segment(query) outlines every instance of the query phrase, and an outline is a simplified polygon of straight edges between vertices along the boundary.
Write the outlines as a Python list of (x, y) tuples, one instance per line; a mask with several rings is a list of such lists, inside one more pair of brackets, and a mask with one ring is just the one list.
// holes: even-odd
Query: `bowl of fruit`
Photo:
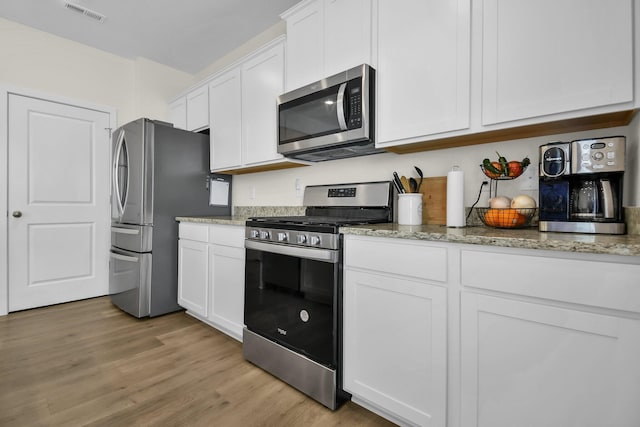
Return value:
[(503, 156), (496, 152), (498, 159), (497, 161), (492, 161), (488, 158), (485, 158), (480, 166), (484, 174), (489, 178), (495, 180), (510, 180), (519, 177), (526, 169), (530, 164), (530, 160), (527, 156), (521, 161), (513, 160), (509, 161)]
[(495, 197), (490, 199), (490, 207), (485, 207), (475, 208), (480, 219), (486, 226), (498, 228), (519, 228), (529, 226), (537, 211), (535, 200), (527, 195), (519, 195), (511, 199), (504, 196)]

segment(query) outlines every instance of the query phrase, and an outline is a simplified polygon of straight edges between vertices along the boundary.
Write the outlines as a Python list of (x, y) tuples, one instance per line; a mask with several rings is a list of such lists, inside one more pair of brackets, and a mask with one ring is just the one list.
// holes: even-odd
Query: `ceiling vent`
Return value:
[(81, 14), (87, 17), (95, 20), (102, 23), (106, 20), (106, 16), (97, 12), (80, 5), (66, 1), (64, 5), (67, 9)]

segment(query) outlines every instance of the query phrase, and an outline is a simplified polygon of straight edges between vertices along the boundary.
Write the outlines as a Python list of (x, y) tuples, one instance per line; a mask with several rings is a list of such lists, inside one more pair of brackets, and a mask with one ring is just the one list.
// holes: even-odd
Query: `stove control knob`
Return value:
[(297, 244), (305, 244), (307, 241), (307, 236), (303, 234), (301, 234), (297, 236)]
[(316, 246), (320, 244), (320, 237), (318, 236), (310, 236), (309, 242), (311, 246)]
[(267, 231), (260, 231), (260, 239), (266, 240), (270, 239), (270, 233)]
[(260, 234), (258, 230), (251, 230), (250, 233), (250, 238), (256, 239), (259, 238), (259, 234)]
[(288, 234), (284, 232), (279, 232), (277, 235), (277, 240), (280, 242), (287, 242), (288, 240)]

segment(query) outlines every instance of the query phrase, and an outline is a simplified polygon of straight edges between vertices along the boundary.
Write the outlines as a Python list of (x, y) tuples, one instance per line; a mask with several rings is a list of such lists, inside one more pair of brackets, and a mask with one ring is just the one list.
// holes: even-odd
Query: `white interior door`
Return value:
[(8, 119), (8, 206), (9, 312), (108, 294), (108, 275), (110, 215), (110, 181), (109, 177), (110, 149), (109, 127), (110, 117), (108, 113), (71, 105), (11, 94), (9, 98)]

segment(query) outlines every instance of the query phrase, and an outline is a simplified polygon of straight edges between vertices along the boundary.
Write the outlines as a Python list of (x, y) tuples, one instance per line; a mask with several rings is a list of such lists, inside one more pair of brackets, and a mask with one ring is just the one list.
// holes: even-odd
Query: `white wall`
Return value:
[(111, 107), (116, 109), (119, 125), (143, 116), (157, 119), (166, 120), (168, 112), (167, 107), (167, 99), (192, 82), (193, 76), (147, 60), (131, 60), (0, 18), (0, 83)]
[[(521, 193), (528, 194), (537, 199), (537, 191), (538, 147), (550, 141), (569, 141), (582, 138), (599, 137), (619, 135), (627, 136), (627, 152), (630, 158), (629, 167), (632, 171), (626, 174), (624, 206), (638, 206), (640, 195), (638, 171), (638, 141), (640, 137), (639, 126), (640, 119), (636, 118), (632, 126), (605, 129), (552, 136), (531, 138), (519, 140), (401, 155), (390, 153), (318, 163), (308, 167), (234, 176), (233, 206), (286, 205), (301, 205), (302, 199), (296, 196), (295, 180), (299, 178), (302, 185), (356, 182), (379, 180), (390, 180), (394, 169), (400, 175), (417, 177), (413, 167), (417, 165), (426, 176), (445, 176), (453, 165), (458, 165), (465, 173), (465, 205), (470, 206), (477, 197), (481, 182), (486, 179), (479, 166), (484, 158), (497, 159), (496, 150), (510, 160), (521, 160), (528, 156), (532, 162), (525, 175), (511, 181), (501, 181), (498, 186), (498, 194), (512, 197)], [(522, 190), (530, 174), (535, 186), (535, 190)], [(481, 203), (488, 200), (488, 187), (485, 187)], [(255, 198), (251, 198), (255, 188)]]
[(230, 52), (195, 75), (192, 83), (195, 84), (222, 69), (230, 65), (234, 62), (249, 54), (270, 41), (286, 33), (286, 23), (283, 21), (280, 22), (257, 35), (236, 49)]

